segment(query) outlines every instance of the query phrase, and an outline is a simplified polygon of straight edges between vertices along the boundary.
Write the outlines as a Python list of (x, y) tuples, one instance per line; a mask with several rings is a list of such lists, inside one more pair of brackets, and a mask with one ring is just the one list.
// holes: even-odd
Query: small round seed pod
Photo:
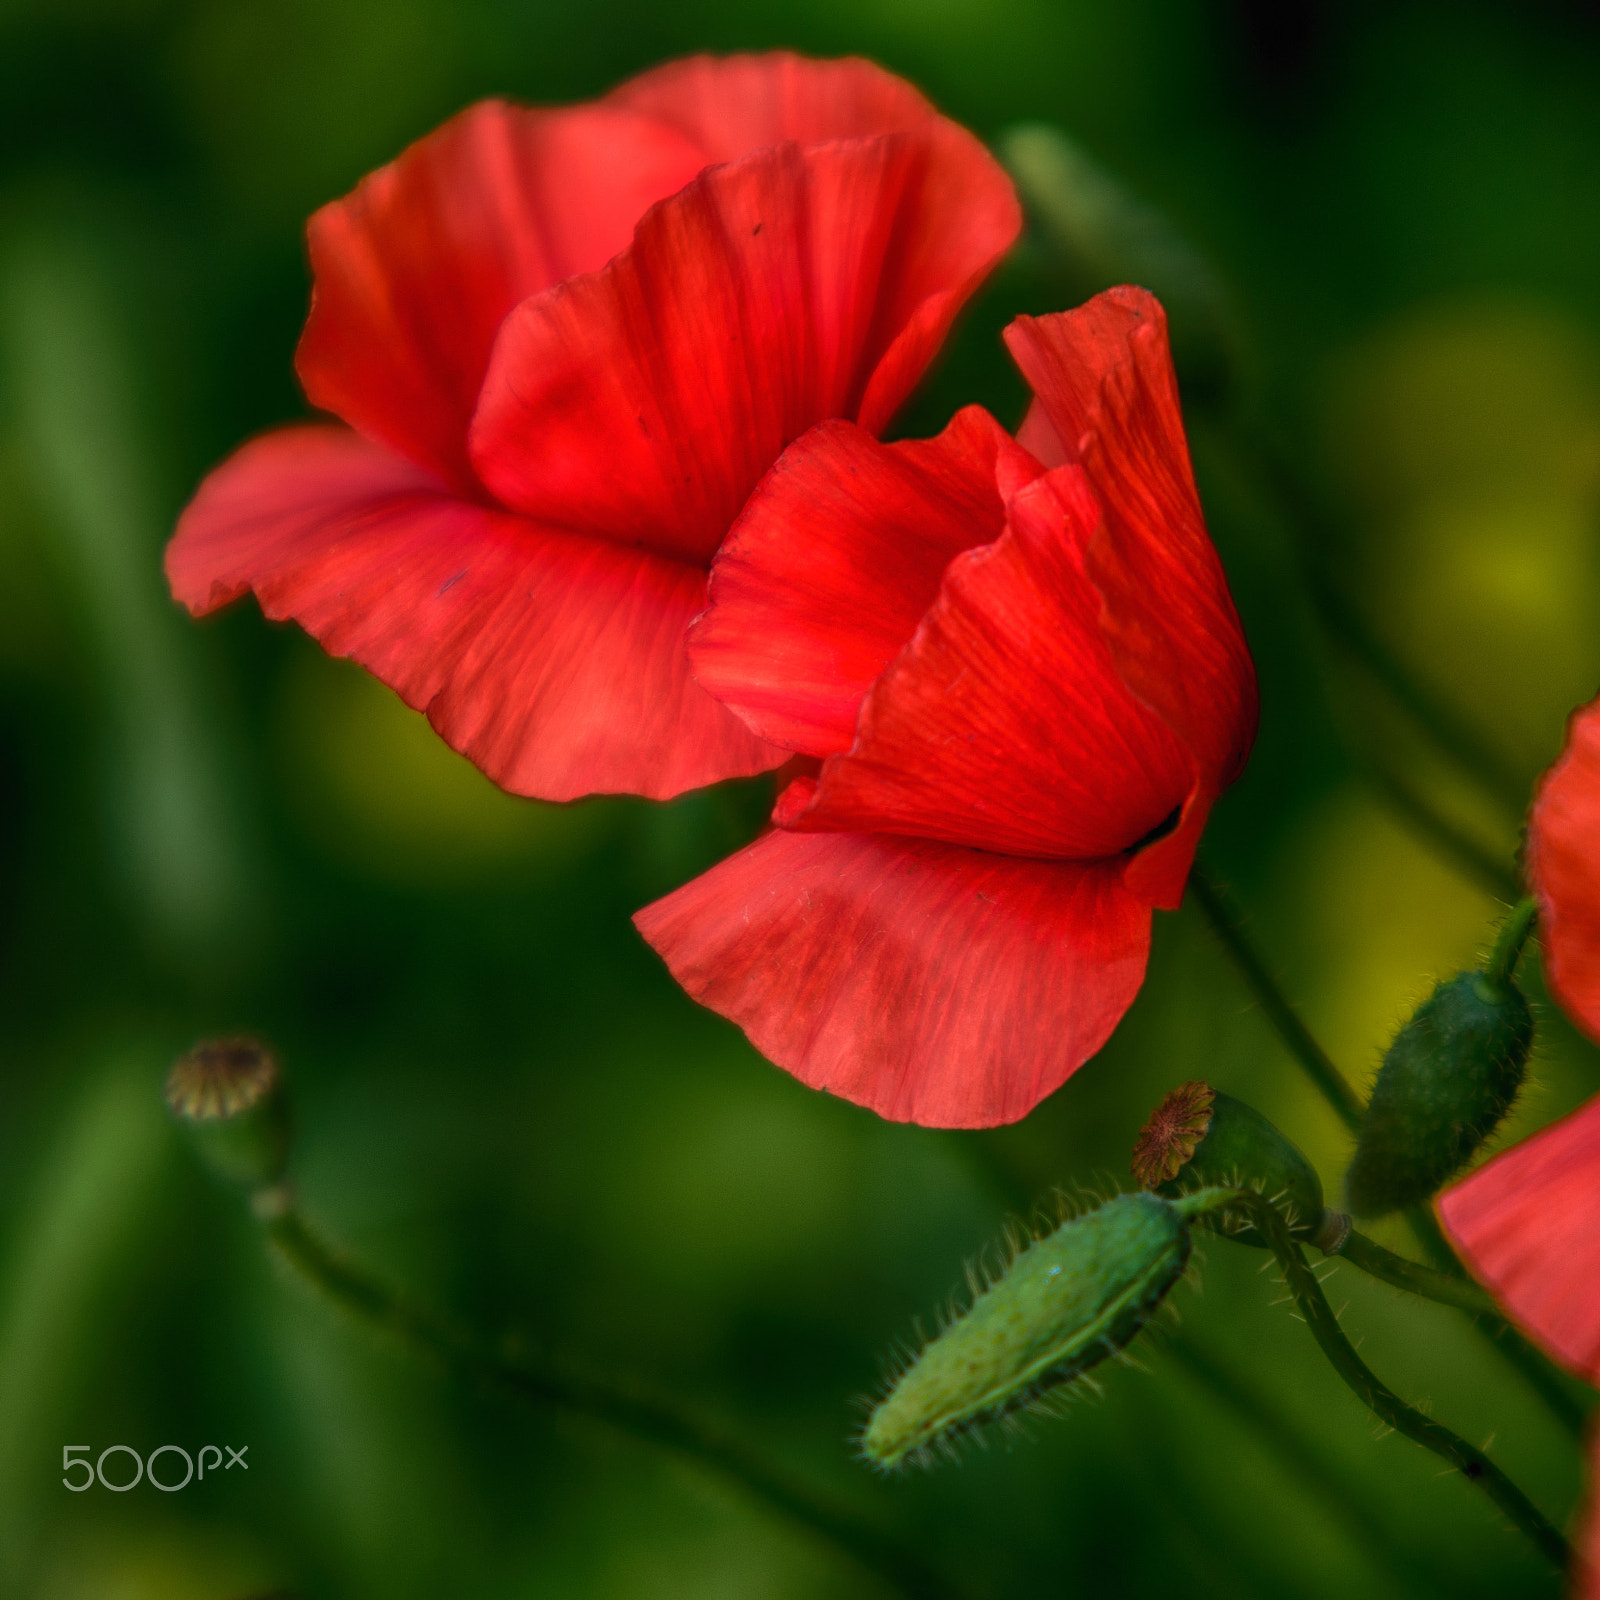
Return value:
[(1128, 1345), (1182, 1273), (1190, 1252), (1190, 1231), (1171, 1205), (1153, 1193), (1122, 1194), (1024, 1246), (1001, 1275), (976, 1295), (970, 1307), (926, 1344), (874, 1410), (861, 1439), (863, 1452), (874, 1465), (889, 1468), (930, 1456), (966, 1432), (1031, 1405)]
[(1461, 973), (1439, 984), (1396, 1035), (1386, 1053), (1370, 1099), (1346, 1182), (1350, 1208), (1359, 1217), (1375, 1217), (1425, 1201), (1464, 1165), (1510, 1109), (1523, 1083), (1535, 1029), (1528, 1003), (1510, 977), (1498, 983), (1479, 971)]
[[(1170, 1092), (1156, 1109), (1135, 1143), (1131, 1170), (1141, 1185), (1171, 1197), (1203, 1187), (1249, 1188), (1265, 1196), (1281, 1209), (1293, 1233), (1303, 1237), (1319, 1237), (1326, 1211), (1320, 1177), (1302, 1152), (1268, 1119), (1251, 1106), (1196, 1079)], [(1246, 1227), (1231, 1235), (1240, 1242), (1265, 1247), (1266, 1242), (1254, 1228)]]
[(280, 1182), (285, 1172), (289, 1153), (289, 1125), (278, 1060), (266, 1046), (251, 1038), (228, 1038), (201, 1042), (174, 1064), (165, 1083), (168, 1108), (189, 1131), (205, 1165), (226, 1182), (253, 1189)]

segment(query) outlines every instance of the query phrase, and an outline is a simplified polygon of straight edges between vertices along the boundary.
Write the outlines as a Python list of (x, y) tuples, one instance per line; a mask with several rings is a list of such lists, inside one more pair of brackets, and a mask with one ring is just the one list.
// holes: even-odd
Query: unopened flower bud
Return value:
[(922, 1349), (874, 1410), (862, 1438), (862, 1450), (875, 1465), (889, 1468), (924, 1458), (967, 1431), (1034, 1404), (1129, 1344), (1184, 1269), (1191, 1248), (1188, 1228), (1169, 1203), (1150, 1193), (1122, 1194), (1024, 1246), (994, 1281), (978, 1293), (970, 1306)]
[(286, 1169), (289, 1149), (288, 1120), (277, 1059), (262, 1043), (247, 1037), (202, 1041), (173, 1065), (166, 1082), (166, 1100), (173, 1113), (188, 1128), (207, 1167), (227, 1182), (254, 1189), (280, 1181)]
[(1535, 1029), (1528, 1003), (1510, 978), (1494, 983), (1482, 972), (1463, 972), (1442, 983), (1403, 1026), (1386, 1052), (1359, 1135), (1346, 1186), (1351, 1208), (1360, 1218), (1380, 1215), (1427, 1200), (1465, 1163), (1510, 1110), (1523, 1081)]
[[(1306, 1157), (1272, 1122), (1249, 1105), (1196, 1079), (1168, 1093), (1139, 1135), (1133, 1152), (1132, 1171), (1139, 1183), (1170, 1197), (1205, 1187), (1248, 1188), (1264, 1196), (1281, 1210), (1293, 1234), (1313, 1237), (1323, 1225), (1325, 1210), (1321, 1179)], [(1255, 1228), (1245, 1227), (1230, 1235), (1240, 1242), (1265, 1247), (1267, 1243)]]

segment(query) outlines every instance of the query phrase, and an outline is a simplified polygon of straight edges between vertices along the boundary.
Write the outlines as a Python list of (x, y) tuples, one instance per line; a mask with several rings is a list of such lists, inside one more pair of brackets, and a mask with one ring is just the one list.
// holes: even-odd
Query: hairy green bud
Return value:
[(166, 1082), (166, 1097), (170, 1110), (189, 1131), (200, 1156), (215, 1175), (228, 1182), (251, 1190), (280, 1182), (286, 1169), (289, 1151), (289, 1127), (278, 1061), (260, 1041), (244, 1037), (202, 1041), (173, 1065)]
[(1403, 1026), (1386, 1052), (1360, 1132), (1347, 1180), (1349, 1203), (1356, 1216), (1373, 1217), (1425, 1201), (1463, 1166), (1509, 1111), (1523, 1083), (1535, 1029), (1528, 1003), (1509, 977), (1497, 984), (1482, 972), (1465, 972), (1441, 983)]
[(875, 1465), (892, 1468), (912, 1459), (924, 1459), (967, 1431), (1030, 1405), (1126, 1347), (1164, 1298), (1188, 1262), (1191, 1235), (1172, 1205), (1151, 1193), (1122, 1194), (1023, 1246), (999, 1277), (976, 1295), (970, 1307), (921, 1350), (873, 1412), (861, 1440), (864, 1453)]

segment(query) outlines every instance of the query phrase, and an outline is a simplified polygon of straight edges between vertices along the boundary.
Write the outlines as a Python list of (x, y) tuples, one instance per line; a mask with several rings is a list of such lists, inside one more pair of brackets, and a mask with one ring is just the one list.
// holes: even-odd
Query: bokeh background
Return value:
[[(1159, 919), (1149, 984), (1111, 1045), (1020, 1127), (982, 1136), (903, 1128), (798, 1087), (676, 991), (627, 918), (750, 836), (766, 800), (756, 784), (657, 806), (619, 799), (546, 807), (497, 793), (382, 687), (246, 606), (195, 626), (165, 596), (160, 548), (196, 479), (247, 433), (303, 413), (290, 362), (307, 295), (303, 217), (476, 96), (571, 101), (679, 52), (781, 46), (876, 57), (991, 139), (1020, 121), (1050, 123), (1148, 208), (1069, 257), (1037, 232), (972, 311), (903, 428), (926, 433), (970, 399), (1015, 422), (1023, 399), (996, 337), (1015, 310), (1054, 310), (1121, 276), (1201, 282), (1184, 354), (1192, 436), (1208, 512), (1259, 659), (1265, 715), (1251, 770), (1218, 810), (1207, 849), (1294, 997), (1345, 1068), (1360, 1078), (1432, 979), (1472, 960), (1492, 926), (1528, 788), (1600, 669), (1600, 7), (1549, 0), (805, 0), (5, 0), (0, 35), (0, 1594), (57, 1600), (239, 1600), (246, 1595), (791, 1600), (884, 1592), (807, 1535), (703, 1470), (582, 1420), (486, 1401), (327, 1307), (270, 1261), (243, 1206), (208, 1183), (164, 1117), (158, 1083), (171, 1058), (206, 1033), (255, 1029), (278, 1046), (294, 1082), (297, 1174), (309, 1213), (372, 1265), (488, 1333), (518, 1332), (647, 1380), (903, 1534), (973, 1595), (1552, 1596), (1559, 1586), (1468, 1485), (1360, 1411), (1242, 1247), (1214, 1243), (1180, 1313), (1096, 1399), (936, 1473), (874, 1480), (848, 1445), (884, 1353), (939, 1306), (1007, 1216), (1053, 1188), (1123, 1183), (1132, 1135), (1166, 1088), (1200, 1075), (1266, 1109), (1338, 1184), (1347, 1140), (1279, 1046), (1193, 906)], [(1377, 1370), (1497, 1457), (1555, 1517), (1579, 1495), (1578, 1455), (1513, 1374), (1449, 1312), (1405, 1302), (1344, 1268), (1329, 1289)], [(62, 1446), (247, 1444), (249, 1466), (169, 1495), (62, 1489)], [(1600, 1061), (1546, 1010), (1524, 1130), (1600, 1087)]]

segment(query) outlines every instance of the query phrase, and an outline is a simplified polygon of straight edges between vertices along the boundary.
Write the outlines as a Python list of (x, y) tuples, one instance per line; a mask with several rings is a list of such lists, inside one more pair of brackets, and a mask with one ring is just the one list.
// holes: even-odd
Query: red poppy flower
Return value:
[(883, 445), (849, 422), (824, 422), (787, 450), (757, 491), (713, 565), (710, 606), (690, 634), (698, 680), (767, 740), (820, 760), (780, 795), (773, 832), (637, 916), (638, 926), (694, 998), (739, 1023), (762, 1052), (799, 1077), (894, 1118), (941, 1126), (987, 1126), (1018, 1119), (1097, 1050), (1130, 1004), (1144, 976), (1152, 906), (1176, 907), (1209, 806), (1243, 765), (1257, 717), (1254, 670), (1194, 491), (1161, 308), (1144, 290), (1114, 289), (1073, 313), (1014, 322), (1006, 339), (1038, 399), (1026, 450), (977, 407), (962, 412), (936, 440)]
[(1013, 241), (1021, 219), (1011, 183), (982, 147), (903, 82), (860, 60), (823, 63), (776, 55), (677, 62), (644, 75), (590, 106), (538, 111), (489, 101), (462, 113), (310, 220), (313, 303), (295, 362), (308, 398), (349, 425), (287, 428), (249, 443), (207, 479), (181, 519), (166, 562), (175, 595), (200, 614), (253, 590), (269, 618), (296, 620), (331, 650), (366, 665), (505, 788), (556, 800), (604, 790), (664, 796), (785, 759), (691, 680), (683, 629), (704, 603), (708, 562), (751, 489), (785, 446), (818, 420), (838, 416), (879, 431), (922, 373), (964, 300)]
[[(1600, 1103), (1600, 1097), (1495, 1158), (1441, 1196), (1437, 1209), (1446, 1230), (1474, 1273), (1496, 1294), (1519, 1324), (1559, 1362), (1590, 1383), (1600, 1384)], [(1589, 1036), (1600, 1041), (1600, 700), (1573, 713), (1564, 749), (1541, 782), (1530, 812), (1526, 859), (1528, 878), (1539, 905), (1539, 928), (1546, 978), (1552, 993), (1573, 1021)]]

